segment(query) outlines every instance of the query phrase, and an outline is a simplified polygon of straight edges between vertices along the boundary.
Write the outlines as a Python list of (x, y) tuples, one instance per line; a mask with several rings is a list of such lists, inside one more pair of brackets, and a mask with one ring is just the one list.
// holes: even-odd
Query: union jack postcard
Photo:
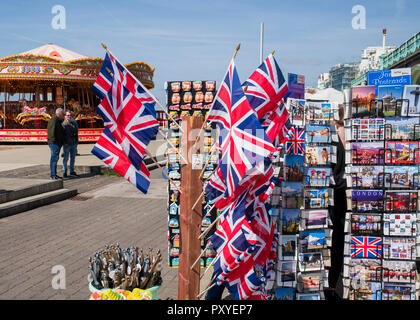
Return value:
[(382, 237), (358, 236), (350, 236), (350, 258), (382, 258)]

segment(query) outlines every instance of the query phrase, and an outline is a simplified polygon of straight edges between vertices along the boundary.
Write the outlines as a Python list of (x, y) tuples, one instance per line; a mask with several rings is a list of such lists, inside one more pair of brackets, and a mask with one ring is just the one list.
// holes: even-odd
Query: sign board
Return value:
[(303, 99), (304, 99), (305, 93), (305, 77), (302, 75), (295, 74), (291, 73), (288, 73), (288, 87), (289, 93), (288, 97), (292, 98)]
[(367, 71), (367, 85), (373, 85), (377, 88), (375, 94), (378, 95), (378, 86), (389, 85), (412, 85), (412, 77), (411, 68), (399, 68), (395, 69), (372, 71)]

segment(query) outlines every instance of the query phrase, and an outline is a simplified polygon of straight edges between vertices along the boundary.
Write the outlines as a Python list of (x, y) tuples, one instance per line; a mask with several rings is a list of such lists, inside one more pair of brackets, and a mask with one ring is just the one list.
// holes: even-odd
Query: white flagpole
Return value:
[(263, 38), (264, 28), (264, 24), (262, 21), (260, 29), (260, 64), (262, 64), (263, 60)]
[(144, 90), (147, 92), (160, 107), (166, 114), (176, 125), (181, 132), (183, 133), (182, 129), (181, 128), (178, 124), (166, 110), (161, 104), (155, 96), (143, 85), (141, 81), (136, 78), (118, 59), (119, 58), (115, 57), (105, 44), (102, 43), (102, 45), (106, 51), (110, 53), (126, 70), (137, 82), (142, 88)]

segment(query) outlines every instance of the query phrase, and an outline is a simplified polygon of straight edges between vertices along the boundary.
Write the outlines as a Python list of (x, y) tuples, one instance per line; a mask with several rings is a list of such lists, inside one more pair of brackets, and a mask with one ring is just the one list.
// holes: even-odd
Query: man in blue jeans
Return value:
[(57, 108), (54, 116), (49, 120), (47, 128), (47, 139), (51, 154), (50, 161), (50, 177), (52, 180), (61, 179), (61, 177), (57, 176), (57, 163), (59, 158), (60, 150), (63, 144), (63, 128), (61, 124), (64, 118), (64, 112), (62, 108)]
[(71, 111), (66, 111), (64, 120), (62, 124), (64, 132), (63, 147), (63, 177), (67, 177), (68, 173), (67, 164), (69, 156), (70, 154), (70, 175), (73, 176), (78, 177), (75, 171), (74, 165), (75, 163), (75, 158), (77, 151), (78, 136), (78, 132), (77, 123), (75, 125), (75, 121), (72, 121)]

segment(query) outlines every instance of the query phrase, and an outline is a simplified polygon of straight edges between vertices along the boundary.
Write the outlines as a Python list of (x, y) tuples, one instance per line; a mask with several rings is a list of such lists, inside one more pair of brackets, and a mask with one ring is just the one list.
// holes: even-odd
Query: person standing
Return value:
[(64, 121), (62, 122), (63, 132), (64, 133), (63, 138), (63, 177), (68, 177), (68, 170), (67, 163), (70, 155), (70, 175), (78, 177), (75, 171), (74, 167), (75, 161), (75, 157), (77, 152), (78, 136), (78, 130), (77, 125), (72, 119), (71, 111), (66, 111)]
[(62, 124), (64, 117), (64, 112), (62, 108), (57, 108), (53, 117), (49, 121), (47, 127), (47, 137), (48, 145), (50, 149), (50, 177), (52, 180), (61, 179), (61, 177), (57, 176), (57, 163), (59, 158), (60, 150), (63, 144), (63, 129)]
[(338, 300), (342, 298), (337, 292), (339, 288), (338, 285), (338, 280), (343, 269), (344, 249), (344, 243), (345, 235), (344, 231), (345, 219), (347, 208), (347, 198), (346, 194), (347, 184), (344, 176), (345, 172), (345, 148), (346, 142), (345, 138), (344, 117), (344, 110), (343, 105), (339, 105), (339, 120), (334, 121), (337, 129), (338, 137), (338, 142), (334, 142), (331, 144), (336, 146), (337, 154), (337, 162), (332, 166), (334, 179), (335, 181), (333, 199), (334, 197), (334, 204), (331, 218), (333, 225), (331, 256), (331, 267), (329, 271), (329, 290), (325, 292), (327, 300)]
[[(74, 116), (74, 112), (72, 110), (71, 113), (71, 120), (74, 124), (77, 129), (78, 132), (78, 124), (76, 120), (75, 118), (74, 120), (73, 114)], [(77, 150), (78, 144), (78, 140), (77, 138), (76, 149), (76, 156), (81, 155), (78, 152), (78, 148)]]

